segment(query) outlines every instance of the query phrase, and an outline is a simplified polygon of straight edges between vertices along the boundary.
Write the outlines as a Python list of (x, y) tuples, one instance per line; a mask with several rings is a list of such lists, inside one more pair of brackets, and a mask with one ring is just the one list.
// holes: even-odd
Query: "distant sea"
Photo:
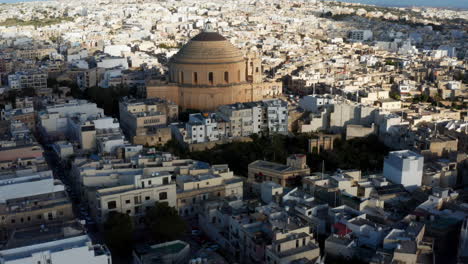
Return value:
[[(447, 8), (468, 9), (468, 0), (338, 0), (341, 2), (357, 3), (373, 5), (387, 7), (428, 7)], [(331, 1), (338, 1), (336, 0), (328, 0)]]

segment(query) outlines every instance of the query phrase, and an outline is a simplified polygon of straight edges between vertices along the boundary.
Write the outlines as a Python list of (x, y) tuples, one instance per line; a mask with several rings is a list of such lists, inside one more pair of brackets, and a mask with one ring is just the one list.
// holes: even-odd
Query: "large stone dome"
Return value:
[(190, 41), (181, 48), (177, 54), (172, 57), (172, 62), (179, 64), (200, 64), (223, 63), (235, 63), (245, 61), (242, 52), (232, 44), (224, 37), (218, 33), (214, 32), (201, 32), (190, 40)]
[(180, 85), (201, 87), (210, 86), (223, 86), (242, 83), (246, 83), (246, 60), (241, 50), (237, 48), (224, 37), (212, 29), (209, 23), (208, 27), (203, 31), (194, 37), (186, 44), (170, 59), (169, 67), (170, 81)]

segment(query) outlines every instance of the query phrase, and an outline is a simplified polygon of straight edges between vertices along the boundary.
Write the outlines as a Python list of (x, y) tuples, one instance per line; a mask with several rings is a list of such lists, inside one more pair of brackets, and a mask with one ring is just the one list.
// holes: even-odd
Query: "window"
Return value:
[(117, 207), (116, 202), (117, 201), (109, 201), (107, 204), (108, 209), (115, 209)]
[(126, 204), (130, 204), (132, 202), (130, 200), (126, 200), (125, 202)]
[(299, 247), (299, 240), (296, 240), (296, 248)]
[(167, 198), (167, 192), (163, 192), (159, 193), (159, 200), (166, 200)]
[(127, 210), (126, 213), (127, 214), (131, 214), (131, 210)]
[(183, 83), (184, 83), (184, 73), (182, 72), (180, 72), (180, 82)]
[(11, 219), (11, 223), (13, 224), (17, 221), (15, 219)]
[(166, 177), (164, 178), (163, 179), (163, 184), (165, 185), (169, 184), (169, 179), (170, 178)]
[(145, 198), (146, 201), (150, 200), (150, 198), (151, 197), (147, 196)]
[(228, 72), (224, 72), (224, 80), (227, 84), (229, 81), (229, 73)]
[(49, 212), (48, 215), (48, 220), (53, 220), (53, 216), (51, 212)]
[(198, 84), (198, 76), (197, 72), (194, 72), (194, 76), (193, 81), (194, 79), (194, 84)]
[(209, 72), (208, 75), (208, 79), (211, 85), (212, 83), (213, 85), (214, 79), (213, 72)]
[(148, 182), (148, 185), (152, 185), (152, 181), (150, 179)]
[(259, 71), (259, 68), (257, 66), (256, 68), (256, 73), (260, 72)]
[(241, 74), (240, 70), (238, 70), (238, 75), (237, 73), (238, 77), (237, 75), (238, 82), (240, 82)]
[(141, 197), (137, 196), (135, 196), (134, 199), (134, 203), (137, 204), (141, 203)]

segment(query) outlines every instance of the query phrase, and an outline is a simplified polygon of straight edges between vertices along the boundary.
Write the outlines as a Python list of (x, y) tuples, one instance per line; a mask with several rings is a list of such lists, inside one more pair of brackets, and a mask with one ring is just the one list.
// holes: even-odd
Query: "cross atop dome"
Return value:
[(204, 26), (204, 30), (202, 31), (207, 32), (216, 32), (214, 28), (214, 27), (210, 21), (206, 22)]

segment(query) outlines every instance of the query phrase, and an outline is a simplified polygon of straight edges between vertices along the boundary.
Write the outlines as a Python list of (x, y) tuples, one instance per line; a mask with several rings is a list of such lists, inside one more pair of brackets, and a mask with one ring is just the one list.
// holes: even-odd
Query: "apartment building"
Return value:
[(38, 120), (39, 126), (40, 124), (39, 130), (42, 134), (44, 136), (48, 137), (63, 136), (68, 134), (70, 130), (69, 122), (69, 118), (75, 117), (82, 122), (89, 120), (97, 119), (104, 116), (104, 111), (102, 108), (98, 108), (97, 105), (86, 100), (71, 100), (61, 104), (47, 105), (45, 111), (39, 112)]
[(351, 41), (367, 41), (372, 39), (373, 35), (372, 31), (368, 30), (353, 30), (348, 33), (348, 39)]
[(178, 117), (178, 106), (171, 102), (161, 99), (156, 98), (148, 99), (133, 99), (123, 98), (119, 103), (120, 122), (123, 130), (126, 135), (133, 143), (137, 142), (141, 144), (152, 143), (151, 145), (162, 145), (171, 139), (170, 129), (165, 128), (168, 122), (176, 121)]
[(165, 171), (160, 172), (156, 169), (126, 168), (113, 168), (109, 169), (101, 168), (92, 168), (88, 167), (82, 169), (79, 176), (80, 186), (82, 196), (82, 200), (87, 202), (92, 216), (99, 223), (103, 223), (110, 212), (117, 212), (129, 214), (133, 217), (136, 223), (141, 223), (142, 218), (147, 210), (158, 202), (165, 202), (172, 207), (176, 206), (176, 185), (171, 179), (171, 174)]
[(393, 182), (394, 183), (401, 184), (406, 187), (413, 188), (421, 185), (422, 181), (424, 158), (423, 156), (414, 152), (407, 150), (397, 151), (389, 152), (389, 155), (385, 158), (384, 163), (384, 169), (383, 173), (385, 178)]
[(47, 80), (48, 76), (47, 72), (43, 72), (38, 70), (29, 70), (27, 71), (17, 72), (14, 74), (8, 75), (8, 81), (10, 89), (16, 90), (30, 88), (36, 90), (47, 88)]
[(335, 100), (332, 95), (309, 95), (302, 97), (299, 102), (299, 105), (302, 109), (315, 113), (320, 109), (334, 104)]
[[(188, 144), (204, 143), (208, 142), (217, 141), (230, 138), (232, 137), (230, 122), (227, 121), (215, 113), (198, 113), (194, 114), (190, 114), (189, 121), (185, 123), (184, 129), (180, 130), (172, 130), (178, 140)], [(179, 133), (175, 132), (179, 131)]]
[[(112, 260), (110, 252), (105, 245), (93, 243), (90, 237), (85, 234), (62, 238), (58, 235), (57, 240), (53, 240), (49, 237), (41, 241), (40, 239), (36, 244), (21, 246), (0, 251), (0, 263), (5, 264), (30, 263), (45, 264), (58, 264), (63, 263), (76, 264), (81, 263), (104, 264), (111, 264)], [(33, 231), (23, 231), (24, 235), (30, 234), (34, 235)], [(45, 232), (41, 230), (35, 232)]]
[(198, 164), (198, 168), (191, 170), (189, 174), (181, 174), (176, 177), (177, 187), (177, 206), (180, 215), (188, 217), (196, 215), (196, 213), (200, 210), (196, 207), (199, 206), (200, 202), (215, 198), (234, 197), (240, 200), (243, 196), (243, 181), (240, 177), (234, 176), (233, 172), (229, 170), (228, 165), (214, 165), (210, 167)]
[(310, 174), (310, 170), (306, 163), (306, 156), (301, 154), (294, 154), (287, 158), (287, 165), (267, 161), (259, 160), (253, 162), (248, 165), (248, 182), (255, 184), (256, 183), (260, 183), (266, 181), (271, 181), (276, 183), (284, 187), (287, 186), (291, 186), (294, 182), (299, 177), (305, 176)]
[(73, 141), (78, 142), (82, 150), (89, 151), (96, 150), (101, 153), (115, 153), (116, 149), (124, 145), (125, 139), (120, 127), (118, 120), (111, 117), (106, 117), (95, 119), (87, 120), (83, 122), (79, 117), (69, 118), (68, 128), (68, 138)]
[(26, 48), (16, 49), (15, 51), (16, 55), (15, 53), (17, 59), (28, 60), (40, 60), (47, 56), (49, 56), (55, 53), (57, 53), (57, 50), (53, 48), (49, 48), (45, 47), (43, 48), (37, 47), (33, 47), (35, 48)]
[(34, 173), (18, 177), (3, 177), (0, 181), (0, 223), (8, 230), (38, 224), (43, 224), (57, 220), (69, 220), (73, 218), (72, 205), (65, 191), (65, 187), (59, 180), (55, 180), (50, 174), (45, 173)]
[(287, 102), (279, 99), (269, 99), (260, 101), (227, 105), (219, 106), (216, 113), (221, 117), (230, 122), (231, 135), (234, 137), (249, 136), (253, 134), (268, 133), (275, 133), (286, 134), (288, 131), (288, 109)]
[(28, 107), (22, 108), (16, 107), (18, 108), (6, 110), (8, 109), (2, 109), (0, 113), (1, 119), (2, 120), (8, 120), (12, 122), (21, 122), (27, 126), (30, 130), (34, 131), (36, 127), (36, 122), (37, 118), (36, 117), (37, 115), (33, 107)]
[(272, 241), (272, 244), (266, 247), (266, 263), (271, 264), (287, 264), (299, 259), (314, 260), (320, 258), (320, 250), (318, 245), (315, 241), (308, 225), (304, 226), (300, 225), (294, 226), (290, 218), (287, 218), (283, 229), (274, 233)]

